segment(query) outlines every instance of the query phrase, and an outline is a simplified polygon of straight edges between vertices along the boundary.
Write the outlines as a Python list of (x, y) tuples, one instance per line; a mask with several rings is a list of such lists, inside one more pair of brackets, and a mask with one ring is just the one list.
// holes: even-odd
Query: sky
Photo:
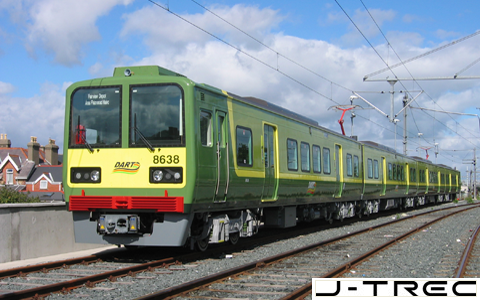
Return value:
[[(348, 0), (296, 1), (164, 0), (0, 0), (0, 132), (8, 135), (13, 147), (25, 147), (31, 136), (36, 136), (41, 145), (47, 144), (49, 138), (54, 139), (62, 152), (65, 92), (69, 85), (77, 81), (112, 75), (116, 66), (158, 65), (182, 74), (197, 82), (209, 84), (238, 95), (261, 98), (311, 118), (322, 126), (341, 133), (338, 121), (342, 113), (334, 106), (356, 104), (353, 132), (361, 141), (370, 140), (403, 152), (403, 131), (406, 123), (407, 135), (407, 155), (425, 158), (427, 153), (431, 161), (460, 169), (465, 180), (476, 148), (480, 148), (480, 80), (460, 78), (480, 76), (479, 51), (480, 40), (478, 16), (480, 2), (473, 0), (452, 1), (442, 0), (403, 1)], [(414, 99), (407, 110), (407, 123), (401, 112), (404, 97)], [(352, 135), (350, 111), (345, 114), (345, 134)], [(386, 79), (400, 79), (394, 84), (393, 105), (391, 99), (391, 85)], [(447, 76), (448, 80), (423, 80)]]

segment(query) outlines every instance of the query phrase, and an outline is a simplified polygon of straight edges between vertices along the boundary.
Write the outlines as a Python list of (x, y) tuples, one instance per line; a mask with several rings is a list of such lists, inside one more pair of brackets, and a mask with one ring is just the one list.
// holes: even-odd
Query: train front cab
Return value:
[(193, 191), (190, 167), (192, 166), (186, 145), (192, 142), (194, 135), (192, 127), (188, 121), (194, 114), (189, 108), (189, 79), (159, 67), (133, 67), (127, 72), (126, 68), (116, 68), (113, 77), (92, 80), (74, 84), (67, 89), (64, 158), (64, 176), (65, 196), (73, 215), (76, 242), (87, 243), (166, 246), (180, 246), (185, 244), (192, 218), (189, 212)]

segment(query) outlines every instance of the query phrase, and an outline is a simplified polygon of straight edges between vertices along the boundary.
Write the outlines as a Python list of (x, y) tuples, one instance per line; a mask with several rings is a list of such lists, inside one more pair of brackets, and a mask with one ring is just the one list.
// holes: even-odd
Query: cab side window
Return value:
[(236, 139), (237, 161), (238, 166), (252, 166), (253, 164), (252, 154), (253, 152), (252, 137), (252, 133), (251, 129), (243, 127), (238, 126), (236, 130)]
[(323, 168), (324, 174), (330, 174), (331, 172), (330, 155), (330, 149), (328, 148), (323, 148)]
[(296, 140), (291, 139), (287, 139), (287, 152), (288, 168), (289, 170), (296, 171), (298, 170), (298, 145)]
[(312, 148), (313, 154), (313, 169), (314, 173), (321, 173), (321, 149), (319, 146), (315, 145), (314, 144)]
[(202, 146), (212, 147), (212, 124), (211, 120), (213, 115), (209, 112), (205, 111), (201, 111), (200, 114), (200, 138)]

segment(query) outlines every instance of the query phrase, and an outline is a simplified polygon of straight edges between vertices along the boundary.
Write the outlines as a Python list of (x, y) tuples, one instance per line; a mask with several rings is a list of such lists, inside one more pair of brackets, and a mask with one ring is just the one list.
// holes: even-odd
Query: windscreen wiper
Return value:
[[(155, 151), (154, 148), (137, 127), (136, 124), (136, 112), (134, 115), (134, 127), (135, 132), (139, 134), (140, 138), (145, 145), (149, 148), (151, 152), (153, 152)], [(136, 141), (136, 138), (135, 139)]]

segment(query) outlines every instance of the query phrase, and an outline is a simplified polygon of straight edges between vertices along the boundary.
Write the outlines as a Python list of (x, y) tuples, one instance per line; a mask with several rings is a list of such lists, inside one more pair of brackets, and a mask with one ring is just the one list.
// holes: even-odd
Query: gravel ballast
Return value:
[[(204, 276), (268, 257), (287, 251), (345, 234), (387, 222), (404, 214), (409, 215), (432, 209), (432, 206), (417, 210), (375, 219), (362, 219), (347, 226), (338, 227), (257, 247), (253, 250), (235, 253), (227, 253), (216, 258), (193, 263), (186, 268), (166, 274), (163, 269), (157, 269), (158, 272), (147, 272), (138, 274), (136, 278), (128, 277), (119, 278), (116, 283), (107, 281), (97, 284), (94, 289), (84, 287), (77, 289), (66, 295), (54, 294), (46, 299), (70, 299), (74, 298), (97, 299), (131, 299), (200, 278)], [(427, 278), (431, 277), (440, 278), (451, 277), (453, 273), (450, 261), (455, 261), (455, 257), (459, 258), (470, 235), (470, 230), (478, 226), (478, 216), (480, 212), (480, 208), (476, 208), (459, 216), (455, 216), (439, 222), (420, 232), (410, 237), (405, 241), (392, 246), (393, 255), (381, 255), (359, 267), (352, 273), (346, 275), (351, 277), (390, 278)], [(456, 206), (452, 203), (442, 204), (441, 207)], [(369, 272), (373, 269), (379, 272)]]

